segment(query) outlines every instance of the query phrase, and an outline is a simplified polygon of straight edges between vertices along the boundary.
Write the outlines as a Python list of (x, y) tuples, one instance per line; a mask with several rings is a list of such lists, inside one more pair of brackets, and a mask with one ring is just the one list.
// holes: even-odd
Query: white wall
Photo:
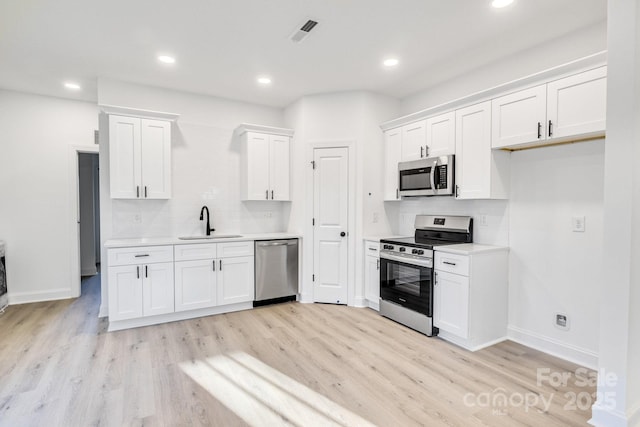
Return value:
[[(401, 114), (405, 115), (444, 103), (524, 77), (607, 49), (606, 22), (586, 28), (550, 42), (523, 51), (499, 61), (478, 68), (472, 72), (459, 76), (453, 76), (448, 80), (425, 90), (401, 99)], [(545, 24), (541, 23), (541, 30)]]
[(0, 238), (7, 242), (7, 269), (10, 304), (65, 298), (73, 296), (71, 273), (72, 260), (69, 250), (71, 243), (70, 218), (77, 216), (71, 207), (75, 192), (71, 185), (70, 154), (72, 146), (94, 146), (94, 131), (97, 127), (97, 109), (95, 105), (88, 103), (0, 90), (0, 143), (2, 147), (0, 158)]
[[(354, 268), (349, 273), (349, 281), (354, 287), (350, 290), (349, 303), (353, 305), (364, 305), (364, 291), (362, 281), (362, 237), (366, 234), (386, 234), (390, 232), (390, 227), (384, 214), (382, 198), (382, 175), (380, 167), (383, 163), (383, 138), (379, 124), (396, 116), (398, 112), (398, 101), (392, 98), (365, 92), (345, 92), (340, 93), (306, 96), (285, 109), (285, 123), (296, 130), (293, 154), (293, 176), (297, 178), (292, 188), (293, 205), (290, 214), (289, 231), (305, 232), (307, 237), (303, 243), (303, 266), (305, 273), (303, 279), (301, 301), (313, 301), (313, 286), (311, 279), (313, 268), (312, 256), (313, 252), (312, 230), (309, 226), (313, 208), (313, 176), (307, 157), (310, 144), (321, 142), (353, 142), (356, 156), (355, 223), (355, 230), (350, 230), (350, 242), (355, 256), (350, 265)], [(378, 220), (374, 222), (373, 213), (378, 213)]]
[[(600, 289), (604, 281), (602, 261), (603, 251), (604, 140), (586, 142), (527, 150), (511, 153), (510, 233), (510, 284), (509, 321), (510, 335), (517, 340), (593, 368), (597, 366), (598, 342)], [(568, 314), (571, 330), (565, 331), (553, 326), (555, 313)], [(585, 216), (586, 232), (572, 232), (572, 220), (573, 216)]]
[[(243, 122), (274, 126), (283, 126), (283, 110), (194, 94), (100, 79), (98, 86), (98, 103), (142, 109), (177, 113), (181, 116), (172, 128), (172, 198), (168, 200), (112, 200), (109, 195), (108, 119), (104, 113), (100, 118), (101, 222), (102, 242), (114, 238), (174, 236), (204, 234), (204, 222), (199, 220), (200, 207), (207, 205), (211, 213), (211, 226), (221, 233), (249, 233), (285, 231), (289, 207), (287, 202), (244, 202), (240, 200), (240, 144), (232, 138), (234, 129)], [(101, 314), (106, 314), (106, 274), (103, 274), (103, 304)], [(103, 266), (107, 262), (103, 253)]]

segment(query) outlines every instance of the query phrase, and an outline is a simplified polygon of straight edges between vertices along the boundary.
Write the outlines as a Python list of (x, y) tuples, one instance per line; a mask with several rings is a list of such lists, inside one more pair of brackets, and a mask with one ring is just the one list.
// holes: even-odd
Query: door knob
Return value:
[(346, 234), (344, 231), (340, 233), (341, 238), (342, 237), (345, 237), (346, 235)]

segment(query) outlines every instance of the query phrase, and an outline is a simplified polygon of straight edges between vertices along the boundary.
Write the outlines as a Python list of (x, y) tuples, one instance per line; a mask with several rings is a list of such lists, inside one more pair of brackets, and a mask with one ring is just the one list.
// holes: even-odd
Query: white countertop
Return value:
[(140, 246), (179, 245), (192, 244), (217, 243), (240, 241), (271, 240), (278, 239), (303, 238), (301, 235), (293, 233), (269, 233), (247, 234), (236, 233), (242, 235), (239, 237), (215, 239), (215, 234), (209, 239), (200, 239), (184, 240), (177, 237), (161, 237), (145, 238), (115, 239), (107, 240), (104, 245), (106, 248), (135, 247)]
[(454, 254), (465, 255), (470, 255), (478, 253), (482, 253), (498, 251), (507, 251), (510, 249), (507, 247), (472, 243), (467, 243), (463, 244), (459, 244), (438, 246), (434, 246), (434, 250), (441, 252)]

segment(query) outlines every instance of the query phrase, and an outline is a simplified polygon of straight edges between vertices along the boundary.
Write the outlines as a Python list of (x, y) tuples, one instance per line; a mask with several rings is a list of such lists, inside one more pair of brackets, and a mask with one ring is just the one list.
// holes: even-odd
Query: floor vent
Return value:
[(308, 19), (304, 24), (302, 24), (300, 28), (294, 31), (290, 38), (293, 42), (299, 43), (303, 41), (309, 34), (312, 29), (315, 28), (318, 23), (317, 21), (312, 20)]

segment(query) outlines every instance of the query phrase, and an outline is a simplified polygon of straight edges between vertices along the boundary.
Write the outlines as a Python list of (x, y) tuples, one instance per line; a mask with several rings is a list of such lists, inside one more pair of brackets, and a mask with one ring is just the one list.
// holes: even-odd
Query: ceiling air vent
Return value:
[(310, 19), (303, 23), (300, 28), (294, 31), (290, 37), (291, 40), (297, 43), (301, 42), (308, 36), (310, 32), (318, 23), (317, 21), (311, 20)]

